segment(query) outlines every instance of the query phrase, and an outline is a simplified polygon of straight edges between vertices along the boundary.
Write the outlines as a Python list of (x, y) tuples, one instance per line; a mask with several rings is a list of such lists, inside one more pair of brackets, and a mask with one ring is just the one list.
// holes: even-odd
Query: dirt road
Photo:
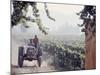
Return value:
[(53, 61), (53, 56), (50, 56), (47, 52), (43, 52), (42, 60), (42, 64), (41, 67), (38, 67), (37, 62), (36, 60), (31, 61), (33, 62), (27, 61), (25, 60), (22, 68), (21, 68), (17, 65), (12, 65), (11, 71), (12, 75), (16, 75), (17, 74), (18, 75), (24, 73), (34, 73), (45, 72), (49, 72), (56, 71), (54, 65), (52, 65)]

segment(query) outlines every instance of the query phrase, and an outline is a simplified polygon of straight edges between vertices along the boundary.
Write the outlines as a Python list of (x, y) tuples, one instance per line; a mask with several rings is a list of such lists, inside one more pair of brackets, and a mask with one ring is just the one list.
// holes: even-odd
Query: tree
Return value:
[[(42, 21), (40, 17), (39, 10), (37, 7), (37, 3), (35, 2), (19, 1), (14, 0), (13, 2), (12, 0), (13, 8), (13, 14), (11, 16), (11, 27), (15, 26), (19, 23), (21, 22), (23, 25), (24, 26), (26, 27), (24, 28), (28, 28), (30, 27), (26, 25), (27, 20), (28, 21), (35, 22), (37, 25), (40, 31), (41, 31), (45, 34), (47, 34), (46, 27), (43, 27)], [(36, 18), (26, 17), (26, 13), (29, 11), (27, 9), (29, 5), (31, 6), (33, 11), (33, 16)], [(44, 5), (45, 9), (44, 9), (46, 13), (48, 18), (54, 21), (55, 21), (55, 19), (51, 17), (48, 9), (46, 3), (44, 3)]]
[[(83, 10), (80, 12), (76, 14), (80, 16), (80, 20), (81, 18), (83, 20), (83, 24), (79, 25), (81, 24), (77, 24), (81, 27), (83, 27), (82, 31), (86, 33), (87, 33), (87, 29), (89, 25), (90, 25), (90, 32), (91, 30), (93, 34), (96, 33), (96, 6), (93, 6), (85, 5)], [(89, 24), (89, 23), (90, 23), (90, 24)]]
[(85, 49), (86, 47), (85, 56), (85, 69), (95, 69), (96, 67), (96, 6), (91, 6), (87, 5), (83, 7), (85, 8), (80, 12), (76, 14), (80, 16), (80, 20), (81, 18), (83, 20), (83, 24), (79, 25), (79, 26), (84, 28), (82, 28), (82, 32), (85, 32)]

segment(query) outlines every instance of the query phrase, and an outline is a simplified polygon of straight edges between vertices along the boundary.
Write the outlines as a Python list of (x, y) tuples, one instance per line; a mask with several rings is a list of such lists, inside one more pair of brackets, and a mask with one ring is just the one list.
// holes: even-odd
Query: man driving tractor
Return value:
[(38, 42), (39, 44), (39, 40), (37, 36), (37, 35), (35, 35), (33, 41), (35, 47), (37, 48)]
[[(39, 41), (36, 34), (34, 38), (35, 39), (29, 39), (29, 42), (27, 46), (26, 47), (22, 46), (19, 47), (18, 50), (19, 48), (18, 59), (18, 64), (21, 68), (23, 65), (23, 61), (26, 60), (32, 61), (33, 60), (37, 60), (38, 66), (40, 67), (42, 62), (41, 58), (42, 54), (42, 48), (40, 44), (39, 45)], [(26, 53), (25, 51), (26, 49)]]

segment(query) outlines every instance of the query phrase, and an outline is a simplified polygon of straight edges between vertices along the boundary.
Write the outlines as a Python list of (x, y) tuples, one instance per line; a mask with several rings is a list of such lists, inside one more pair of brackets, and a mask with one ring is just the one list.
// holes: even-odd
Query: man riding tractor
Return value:
[[(18, 60), (18, 64), (21, 68), (23, 65), (23, 61), (26, 60), (32, 61), (33, 60), (37, 60), (39, 68), (41, 65), (41, 59), (42, 53), (42, 49), (39, 44), (37, 36), (35, 34), (35, 38), (34, 39), (30, 39), (30, 41), (26, 48), (23, 46), (19, 47)], [(25, 52), (26, 49), (26, 54)]]

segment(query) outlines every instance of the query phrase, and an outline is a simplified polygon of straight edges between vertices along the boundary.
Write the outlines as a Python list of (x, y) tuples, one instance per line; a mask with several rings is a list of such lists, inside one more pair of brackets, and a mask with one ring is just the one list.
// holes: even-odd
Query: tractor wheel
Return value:
[(18, 63), (19, 67), (22, 67), (23, 66), (24, 56), (24, 47), (19, 47), (18, 59)]
[(38, 66), (41, 67), (41, 61), (42, 63), (41, 56), (39, 56), (37, 60), (38, 62)]

